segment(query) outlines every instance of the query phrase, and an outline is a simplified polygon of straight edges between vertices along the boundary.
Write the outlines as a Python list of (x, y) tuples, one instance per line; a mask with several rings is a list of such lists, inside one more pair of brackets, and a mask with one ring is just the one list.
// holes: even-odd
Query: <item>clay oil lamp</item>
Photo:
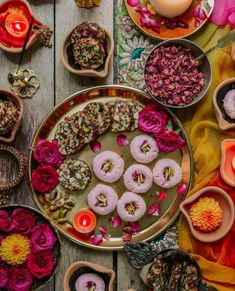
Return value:
[(221, 151), (222, 157), (220, 169), (220, 172), (223, 179), (226, 183), (233, 187), (235, 187), (235, 139), (225, 139), (221, 144)]
[(75, 214), (73, 220), (73, 225), (77, 232), (78, 231), (80, 233), (86, 234), (90, 233), (95, 229), (97, 220), (95, 214), (90, 210), (86, 209), (82, 209)]

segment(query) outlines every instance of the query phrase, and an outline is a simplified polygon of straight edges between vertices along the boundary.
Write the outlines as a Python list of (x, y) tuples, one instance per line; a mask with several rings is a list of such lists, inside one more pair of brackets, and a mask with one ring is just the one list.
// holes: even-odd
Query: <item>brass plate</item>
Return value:
[[(154, 102), (148, 95), (138, 90), (127, 87), (115, 85), (109, 85), (107, 86), (101, 86), (88, 89), (75, 93), (63, 101), (52, 110), (45, 118), (39, 127), (33, 139), (31, 148), (33, 149), (38, 139), (53, 138), (58, 123), (62, 121), (64, 117), (72, 114), (77, 111), (82, 110), (90, 101), (108, 101), (114, 99), (122, 99), (122, 98), (135, 100), (143, 104)], [(84, 246), (102, 250), (119, 250), (123, 248), (124, 244), (122, 240), (122, 227), (125, 223), (118, 229), (113, 229), (109, 221), (108, 221), (112, 214), (107, 216), (98, 217), (97, 227), (105, 225), (112, 236), (109, 241), (104, 241), (101, 245), (95, 246), (91, 244), (88, 236), (77, 233), (72, 225), (72, 221), (74, 213), (82, 208), (87, 208), (86, 198), (87, 194), (95, 185), (99, 180), (93, 175), (91, 184), (83, 191), (79, 192), (69, 192), (75, 200), (76, 198), (76, 204), (72, 211), (67, 216), (69, 223), (62, 225), (57, 224), (44, 209), (37, 194), (33, 191), (34, 198), (41, 211), (48, 216), (58, 229), (62, 233), (68, 238), (73, 241)], [(176, 194), (176, 187), (167, 191), (167, 198), (161, 202), (161, 212), (159, 217), (149, 217), (146, 215), (140, 220), (141, 228), (140, 233), (133, 237), (132, 242), (146, 241), (158, 235), (168, 228), (174, 221), (179, 213), (179, 205), (186, 198)], [(155, 161), (163, 157), (167, 157), (175, 159), (178, 163), (182, 165), (183, 173), (183, 180), (187, 185), (187, 193), (191, 186), (193, 166), (190, 144), (183, 128), (179, 120), (167, 108), (163, 109), (171, 116), (173, 121), (178, 127), (182, 128), (182, 134), (187, 143), (181, 149), (169, 154), (161, 153)], [(117, 152), (124, 157), (125, 163), (125, 169), (130, 165), (135, 163), (129, 152), (129, 146), (121, 147), (116, 143), (116, 134), (110, 132), (103, 135), (98, 138), (102, 145), (102, 150), (112, 150)], [(96, 154), (91, 151), (88, 144), (76, 156), (86, 161), (92, 169), (91, 162)], [(161, 189), (155, 184), (149, 192), (143, 195), (148, 206), (155, 202), (154, 197), (150, 197), (150, 194)], [(112, 185), (120, 196), (125, 190), (122, 179), (121, 179)], [(31, 149), (29, 159), (29, 170), (30, 182), (32, 171), (37, 165), (33, 158)], [(129, 141), (141, 132), (137, 130), (130, 133), (125, 133), (128, 137)], [(149, 165), (152, 167), (154, 162)], [(96, 233), (99, 233), (97, 229)]]

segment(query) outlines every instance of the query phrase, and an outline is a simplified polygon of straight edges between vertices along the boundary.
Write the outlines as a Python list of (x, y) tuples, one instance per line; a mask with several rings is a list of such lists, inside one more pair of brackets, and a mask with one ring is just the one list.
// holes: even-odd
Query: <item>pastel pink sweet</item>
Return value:
[(123, 177), (124, 179), (124, 184), (127, 189), (135, 193), (146, 193), (152, 186), (153, 180), (153, 176), (152, 172), (147, 166), (139, 164), (134, 164), (127, 169)]
[(91, 273), (86, 273), (79, 276), (75, 283), (75, 290), (78, 291), (88, 291), (92, 290), (99, 291), (105, 291), (105, 283), (103, 279), (99, 276), (97, 274)]
[(118, 202), (117, 207), (117, 212), (121, 219), (125, 221), (132, 222), (134, 222), (138, 220), (145, 214), (146, 210), (146, 205), (144, 199), (140, 196), (139, 195), (132, 192), (125, 192), (121, 197)]
[(231, 89), (233, 90), (228, 91), (225, 96), (223, 100), (223, 106), (226, 113), (231, 119), (235, 119), (235, 89)]
[(132, 141), (130, 145), (130, 150), (131, 154), (136, 161), (140, 163), (149, 163), (153, 161), (158, 155), (159, 151), (158, 147), (157, 147), (155, 139), (148, 135), (138, 135), (140, 136), (136, 136)]
[(171, 188), (178, 184), (182, 179), (182, 170), (180, 166), (179, 166), (177, 162), (171, 159), (162, 159), (158, 161), (157, 162), (153, 169), (153, 176), (154, 182), (158, 185), (163, 188)]
[(102, 215), (106, 215), (112, 212), (116, 207), (118, 200), (118, 196), (117, 194), (112, 187), (102, 184), (98, 184), (88, 193), (87, 197), (87, 201), (90, 208), (96, 213)]
[(101, 180), (108, 183), (112, 183), (117, 181), (122, 176), (124, 169), (124, 160), (116, 153), (112, 151), (104, 151), (96, 156), (93, 160), (93, 170), (96, 176)]

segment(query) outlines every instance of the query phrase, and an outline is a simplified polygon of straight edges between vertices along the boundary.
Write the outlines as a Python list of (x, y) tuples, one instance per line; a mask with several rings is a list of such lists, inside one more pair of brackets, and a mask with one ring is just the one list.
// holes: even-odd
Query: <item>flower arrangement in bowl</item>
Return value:
[(41, 213), (34, 209), (27, 206), (9, 205), (0, 208), (0, 290), (34, 290), (45, 285), (53, 276), (57, 270), (60, 261), (61, 253), (61, 247), (59, 237), (57, 231), (55, 231), (48, 219), (45, 218)]

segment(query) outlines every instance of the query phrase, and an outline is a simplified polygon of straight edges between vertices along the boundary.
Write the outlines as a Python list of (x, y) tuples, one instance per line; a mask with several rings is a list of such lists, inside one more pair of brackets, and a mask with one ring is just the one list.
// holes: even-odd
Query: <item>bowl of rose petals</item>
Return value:
[(195, 59), (203, 53), (203, 50), (193, 42), (183, 39), (174, 39), (165, 41), (156, 46), (150, 53), (146, 61), (144, 75), (146, 87), (150, 95), (159, 103), (168, 107), (175, 108), (184, 108), (193, 105), (203, 98), (208, 90), (211, 82), (211, 66), (208, 58), (206, 55), (199, 60)]
[(26, 290), (31, 291), (45, 286), (57, 271), (61, 256), (61, 246), (58, 234), (48, 219), (43, 216), (40, 212), (27, 206), (10, 205), (6, 206), (0, 207), (0, 290)]

